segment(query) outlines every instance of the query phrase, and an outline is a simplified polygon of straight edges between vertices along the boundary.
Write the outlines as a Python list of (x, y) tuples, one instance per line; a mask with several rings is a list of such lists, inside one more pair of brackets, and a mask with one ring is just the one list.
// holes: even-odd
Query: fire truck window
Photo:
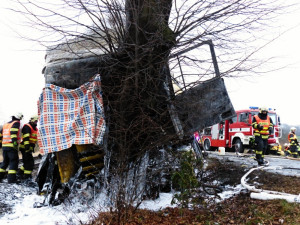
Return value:
[(237, 116), (236, 116), (232, 118), (231, 118), (229, 122), (232, 123), (236, 123), (237, 121)]
[(276, 125), (277, 125), (277, 121), (276, 114), (272, 113), (267, 114), (269, 115), (272, 120), (273, 124)]
[(223, 134), (224, 128), (224, 122), (221, 122), (219, 125), (219, 133), (220, 135)]
[(205, 128), (204, 131), (204, 135), (211, 135), (211, 128)]
[(242, 113), (240, 114), (239, 115), (239, 122), (242, 122), (247, 123), (248, 121), (248, 113)]
[(251, 115), (253, 119), (253, 116), (258, 114), (258, 112), (251, 112)]

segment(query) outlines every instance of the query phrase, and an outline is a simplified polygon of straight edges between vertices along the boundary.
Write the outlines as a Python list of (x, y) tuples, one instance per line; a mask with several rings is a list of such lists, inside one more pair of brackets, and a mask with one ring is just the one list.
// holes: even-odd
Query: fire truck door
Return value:
[(212, 130), (211, 132), (213, 141), (214, 140), (224, 140), (225, 138), (225, 124), (223, 123), (219, 123), (221, 124), (216, 124), (212, 126)]
[(211, 132), (212, 138), (213, 140), (217, 140), (219, 136), (219, 124), (216, 124), (212, 126), (212, 128)]
[(225, 123), (223, 122), (222, 121), (219, 125), (219, 140), (224, 140), (225, 138)]

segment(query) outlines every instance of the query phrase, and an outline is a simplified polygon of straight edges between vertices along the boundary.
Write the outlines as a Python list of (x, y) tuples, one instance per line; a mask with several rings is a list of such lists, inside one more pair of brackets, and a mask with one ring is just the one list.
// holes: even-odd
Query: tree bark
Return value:
[(127, 16), (126, 21), (127, 26), (125, 39), (120, 48), (118, 53), (114, 56), (119, 63), (109, 68), (107, 78), (103, 82), (103, 90), (105, 101), (109, 109), (109, 127), (110, 131), (109, 135), (110, 141), (114, 147), (113, 152), (117, 154), (121, 152), (126, 152), (125, 158), (132, 160), (145, 151), (155, 146), (164, 144), (166, 140), (170, 140), (175, 133), (167, 108), (169, 96), (166, 87), (170, 74), (168, 68), (168, 58), (171, 49), (175, 43), (175, 37), (168, 25), (168, 20), (171, 7), (171, 0), (165, 0), (159, 1), (151, 0), (126, 0), (126, 7)]

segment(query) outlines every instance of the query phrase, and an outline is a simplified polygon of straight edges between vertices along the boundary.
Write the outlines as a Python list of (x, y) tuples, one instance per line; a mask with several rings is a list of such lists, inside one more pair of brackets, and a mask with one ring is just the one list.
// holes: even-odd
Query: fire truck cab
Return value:
[[(249, 109), (241, 110), (236, 111), (236, 116), (230, 119), (206, 128), (202, 131), (202, 145), (205, 150), (213, 150), (219, 147), (225, 147), (225, 151), (236, 151), (243, 154), (245, 148), (254, 149), (254, 140), (253, 129), (251, 125), (252, 123), (253, 116), (259, 113), (259, 107), (249, 107)], [(280, 118), (277, 114), (276, 111), (270, 108), (268, 114), (271, 118), (274, 125), (274, 129), (268, 140), (269, 148), (274, 145), (279, 145), (279, 139), (282, 135), (282, 131), (280, 127)]]

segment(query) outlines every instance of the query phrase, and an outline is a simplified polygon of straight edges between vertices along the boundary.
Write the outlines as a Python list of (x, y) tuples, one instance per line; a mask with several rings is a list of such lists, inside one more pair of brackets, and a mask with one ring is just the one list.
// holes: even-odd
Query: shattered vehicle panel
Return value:
[(235, 114), (234, 110), (226, 89), (223, 79), (218, 77), (216, 77), (200, 84), (195, 87), (176, 95), (174, 104), (179, 118), (182, 122), (184, 132), (187, 133), (192, 134), (193, 132), (201, 130), (206, 127), (224, 120), (232, 118)]

